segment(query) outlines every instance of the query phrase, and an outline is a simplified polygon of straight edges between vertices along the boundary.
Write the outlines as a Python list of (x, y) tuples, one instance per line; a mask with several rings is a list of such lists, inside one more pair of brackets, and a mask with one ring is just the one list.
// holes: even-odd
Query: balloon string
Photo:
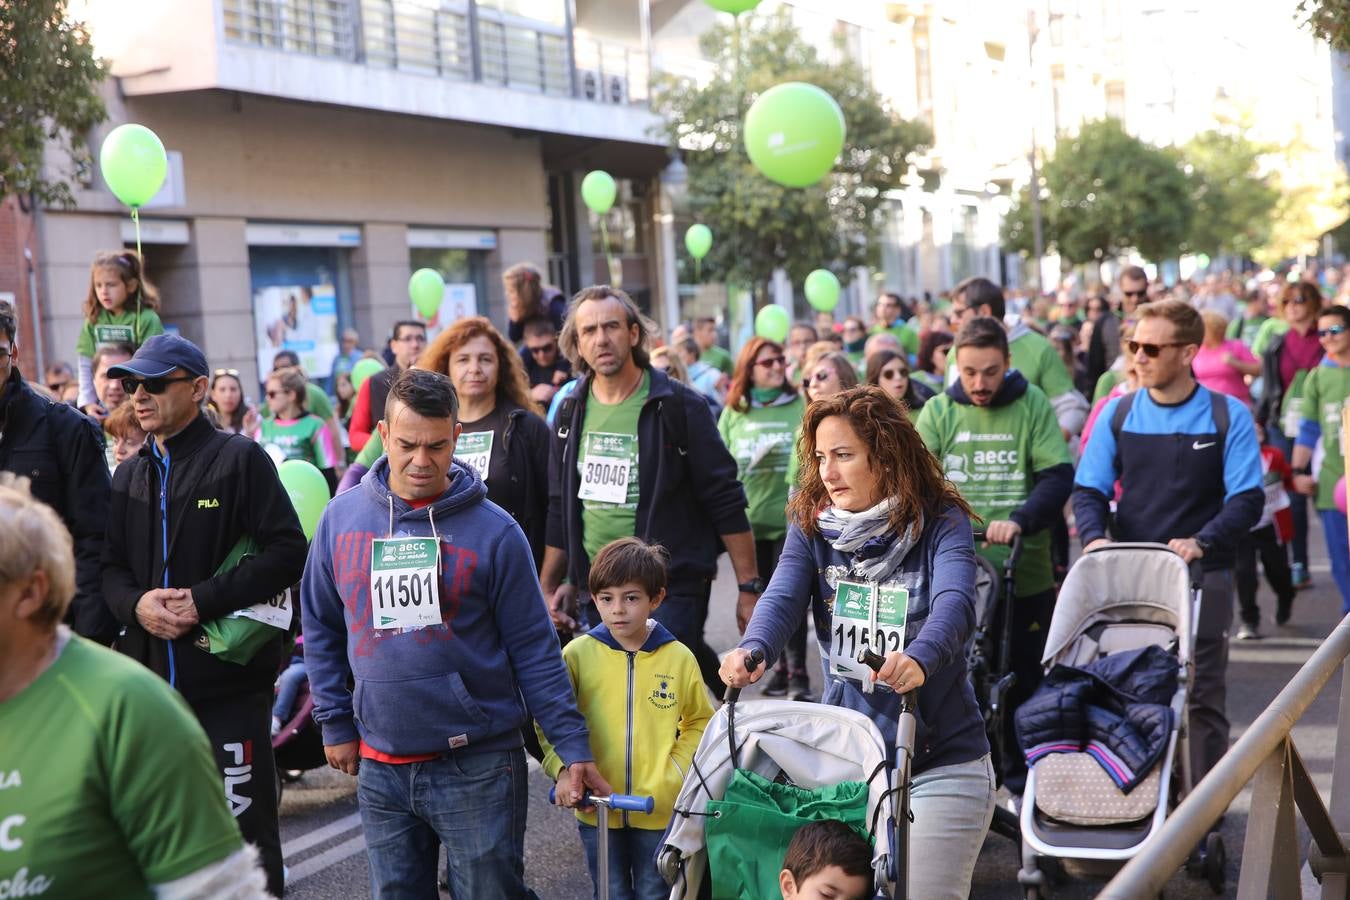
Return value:
[(696, 257), (694, 261), (696, 270), (695, 281), (696, 284), (701, 283), (701, 257)]
[(133, 206), (130, 211), (134, 226), (136, 245), (137, 261), (140, 271), (141, 277), (138, 281), (136, 317), (133, 327), (133, 341), (138, 349), (140, 345), (139, 336), (139, 330), (141, 319), (144, 276), (144, 261), (141, 246), (141, 234), (138, 207)]
[(607, 261), (608, 273), (609, 279), (614, 287), (621, 287), (621, 284), (613, 283), (617, 280), (614, 278), (615, 270), (615, 258), (610, 249), (610, 245), (607, 232), (606, 219), (605, 215), (599, 216), (600, 228), (602, 236), (602, 243)]

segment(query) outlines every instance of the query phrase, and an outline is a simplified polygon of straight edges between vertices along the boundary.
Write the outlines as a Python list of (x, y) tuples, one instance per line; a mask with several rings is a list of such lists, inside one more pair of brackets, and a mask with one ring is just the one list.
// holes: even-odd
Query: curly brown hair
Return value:
[(928, 449), (904, 410), (882, 388), (865, 384), (813, 402), (806, 409), (797, 448), (799, 463), (799, 491), (788, 501), (789, 516), (808, 537), (817, 534), (816, 515), (830, 503), (815, 457), (817, 429), (825, 419), (836, 415), (846, 419), (867, 449), (872, 468), (880, 473), (880, 491), (895, 502), (890, 517), (891, 526), (898, 535), (923, 515), (929, 522), (941, 514), (945, 506), (955, 506), (973, 518), (975, 514), (946, 477), (936, 457)]
[(417, 367), (449, 376), (451, 357), (468, 342), (478, 337), (486, 337), (495, 348), (498, 364), (496, 387), (497, 404), (509, 401), (526, 410), (536, 412), (536, 406), (530, 395), (529, 383), (521, 357), (486, 317), (470, 316), (458, 320), (434, 339), (416, 362)]
[[(785, 353), (783, 345), (757, 335), (744, 345), (739, 355), (725, 400), (725, 406), (740, 412), (746, 412), (750, 406), (749, 397), (753, 382), (753, 370), (756, 359), (763, 349), (768, 348), (781, 355)], [(796, 388), (785, 378), (783, 392), (792, 396), (797, 394)]]

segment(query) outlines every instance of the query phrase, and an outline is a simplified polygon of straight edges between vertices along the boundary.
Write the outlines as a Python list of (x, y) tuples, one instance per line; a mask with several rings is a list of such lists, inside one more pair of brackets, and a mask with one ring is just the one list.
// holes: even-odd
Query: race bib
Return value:
[(1285, 401), (1283, 419), (1281, 426), (1286, 437), (1297, 438), (1301, 425), (1303, 397), (1290, 397)]
[(284, 630), (290, 630), (293, 618), (293, 611), (289, 589), (285, 590), (272, 598), (228, 615), (232, 618), (245, 618)]
[(886, 586), (843, 580), (838, 580), (832, 615), (830, 654), (830, 671), (834, 675), (859, 681), (870, 681), (871, 669), (855, 660), (860, 647), (867, 646), (882, 656), (903, 650), (909, 591), (897, 586)]
[(134, 344), (134, 331), (132, 325), (95, 324), (94, 329), (94, 335), (96, 347), (107, 344), (121, 343)]
[(638, 446), (636, 435), (593, 432), (586, 434), (580, 464), (581, 483), (578, 495), (579, 499), (615, 504), (624, 504), (628, 502), (630, 479), (636, 467)]
[(494, 432), (490, 430), (482, 432), (462, 433), (455, 450), (455, 456), (475, 469), (483, 482), (487, 482)]
[(371, 561), (370, 585), (373, 626), (377, 629), (415, 629), (441, 623), (439, 592), (440, 549), (438, 538), (405, 537), (401, 538), (374, 538)]

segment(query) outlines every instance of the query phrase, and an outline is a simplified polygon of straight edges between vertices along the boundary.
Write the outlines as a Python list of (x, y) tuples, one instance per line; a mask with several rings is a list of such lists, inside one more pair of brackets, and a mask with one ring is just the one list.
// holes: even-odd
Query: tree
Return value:
[(107, 65), (96, 57), (85, 27), (67, 19), (67, 0), (0, 0), (0, 200), (8, 194), (31, 195), (42, 204), (72, 206), (74, 201), (68, 180), (72, 173), (46, 173), (42, 164), (47, 143), (51, 142), (70, 159), (89, 159), (89, 153), (83, 146), (84, 135), (107, 116), (97, 87), (107, 74)]
[[(856, 64), (827, 65), (782, 14), (768, 18), (748, 18), (739, 37), (732, 27), (716, 26), (700, 38), (703, 55), (713, 63), (713, 79), (703, 87), (666, 75), (653, 83), (653, 109), (664, 117), (663, 135), (682, 154), (688, 173), (690, 213), (713, 229), (717, 239), (702, 268), (729, 280), (763, 285), (780, 266), (799, 284), (811, 270), (827, 266), (846, 278), (851, 267), (879, 263), (878, 237), (883, 224), (885, 192), (898, 186), (907, 169), (906, 158), (931, 140), (926, 126), (899, 118)], [(827, 91), (840, 105), (846, 121), (845, 147), (832, 174), (817, 185), (800, 189), (782, 187), (761, 176), (749, 162), (741, 140), (742, 116), (760, 92), (784, 81), (807, 81)]]
[(1273, 149), (1257, 145), (1239, 134), (1215, 129), (1197, 135), (1182, 148), (1183, 159), (1190, 170), (1194, 211), (1186, 248), (1191, 252), (1217, 256), (1226, 254), (1249, 256), (1269, 240), (1274, 219), (1272, 214), (1281, 195), (1271, 176), (1261, 174), (1262, 158)]
[(1332, 157), (1314, 151), (1299, 135), (1279, 151), (1280, 157), (1276, 182), (1280, 196), (1271, 216), (1272, 226), (1268, 240), (1253, 252), (1253, 257), (1262, 264), (1273, 266), (1293, 257), (1317, 254), (1320, 237), (1345, 222), (1350, 209), (1350, 182), (1344, 168)]
[(1329, 43), (1333, 49), (1350, 53), (1350, 0), (1301, 0), (1297, 5), (1297, 13), (1314, 34)]
[[(1110, 119), (1084, 124), (1076, 137), (1062, 137), (1056, 144), (1053, 157), (1042, 166), (1041, 209), (1046, 246), (1075, 265), (1121, 254), (1132, 249), (1156, 261), (1176, 255), (1183, 249), (1193, 214), (1190, 186), (1176, 151), (1156, 148), (1126, 133), (1118, 120)], [(1020, 194), (1003, 227), (1003, 244), (1025, 253), (1032, 252), (1030, 184)]]

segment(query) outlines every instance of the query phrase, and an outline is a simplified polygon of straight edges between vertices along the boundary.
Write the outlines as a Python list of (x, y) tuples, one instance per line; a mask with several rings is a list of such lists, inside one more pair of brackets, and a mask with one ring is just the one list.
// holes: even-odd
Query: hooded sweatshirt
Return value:
[[(307, 666), (325, 746), (361, 739), (369, 747), (386, 755), (403, 756), (453, 751), (472, 753), (521, 747), (520, 727), (533, 715), (568, 764), (591, 759), (586, 725), (576, 706), (552, 624), (543, 605), (528, 543), (518, 524), (505, 511), (486, 499), (486, 488), (473, 468), (455, 460), (448, 490), (429, 505), (416, 510), (390, 490), (388, 460), (382, 456), (355, 489), (339, 495), (326, 507), (313, 540), (301, 590)], [(374, 538), (433, 536), (433, 518), (440, 551), (440, 624), (417, 629), (374, 629), (372, 622), (369, 579)]]

